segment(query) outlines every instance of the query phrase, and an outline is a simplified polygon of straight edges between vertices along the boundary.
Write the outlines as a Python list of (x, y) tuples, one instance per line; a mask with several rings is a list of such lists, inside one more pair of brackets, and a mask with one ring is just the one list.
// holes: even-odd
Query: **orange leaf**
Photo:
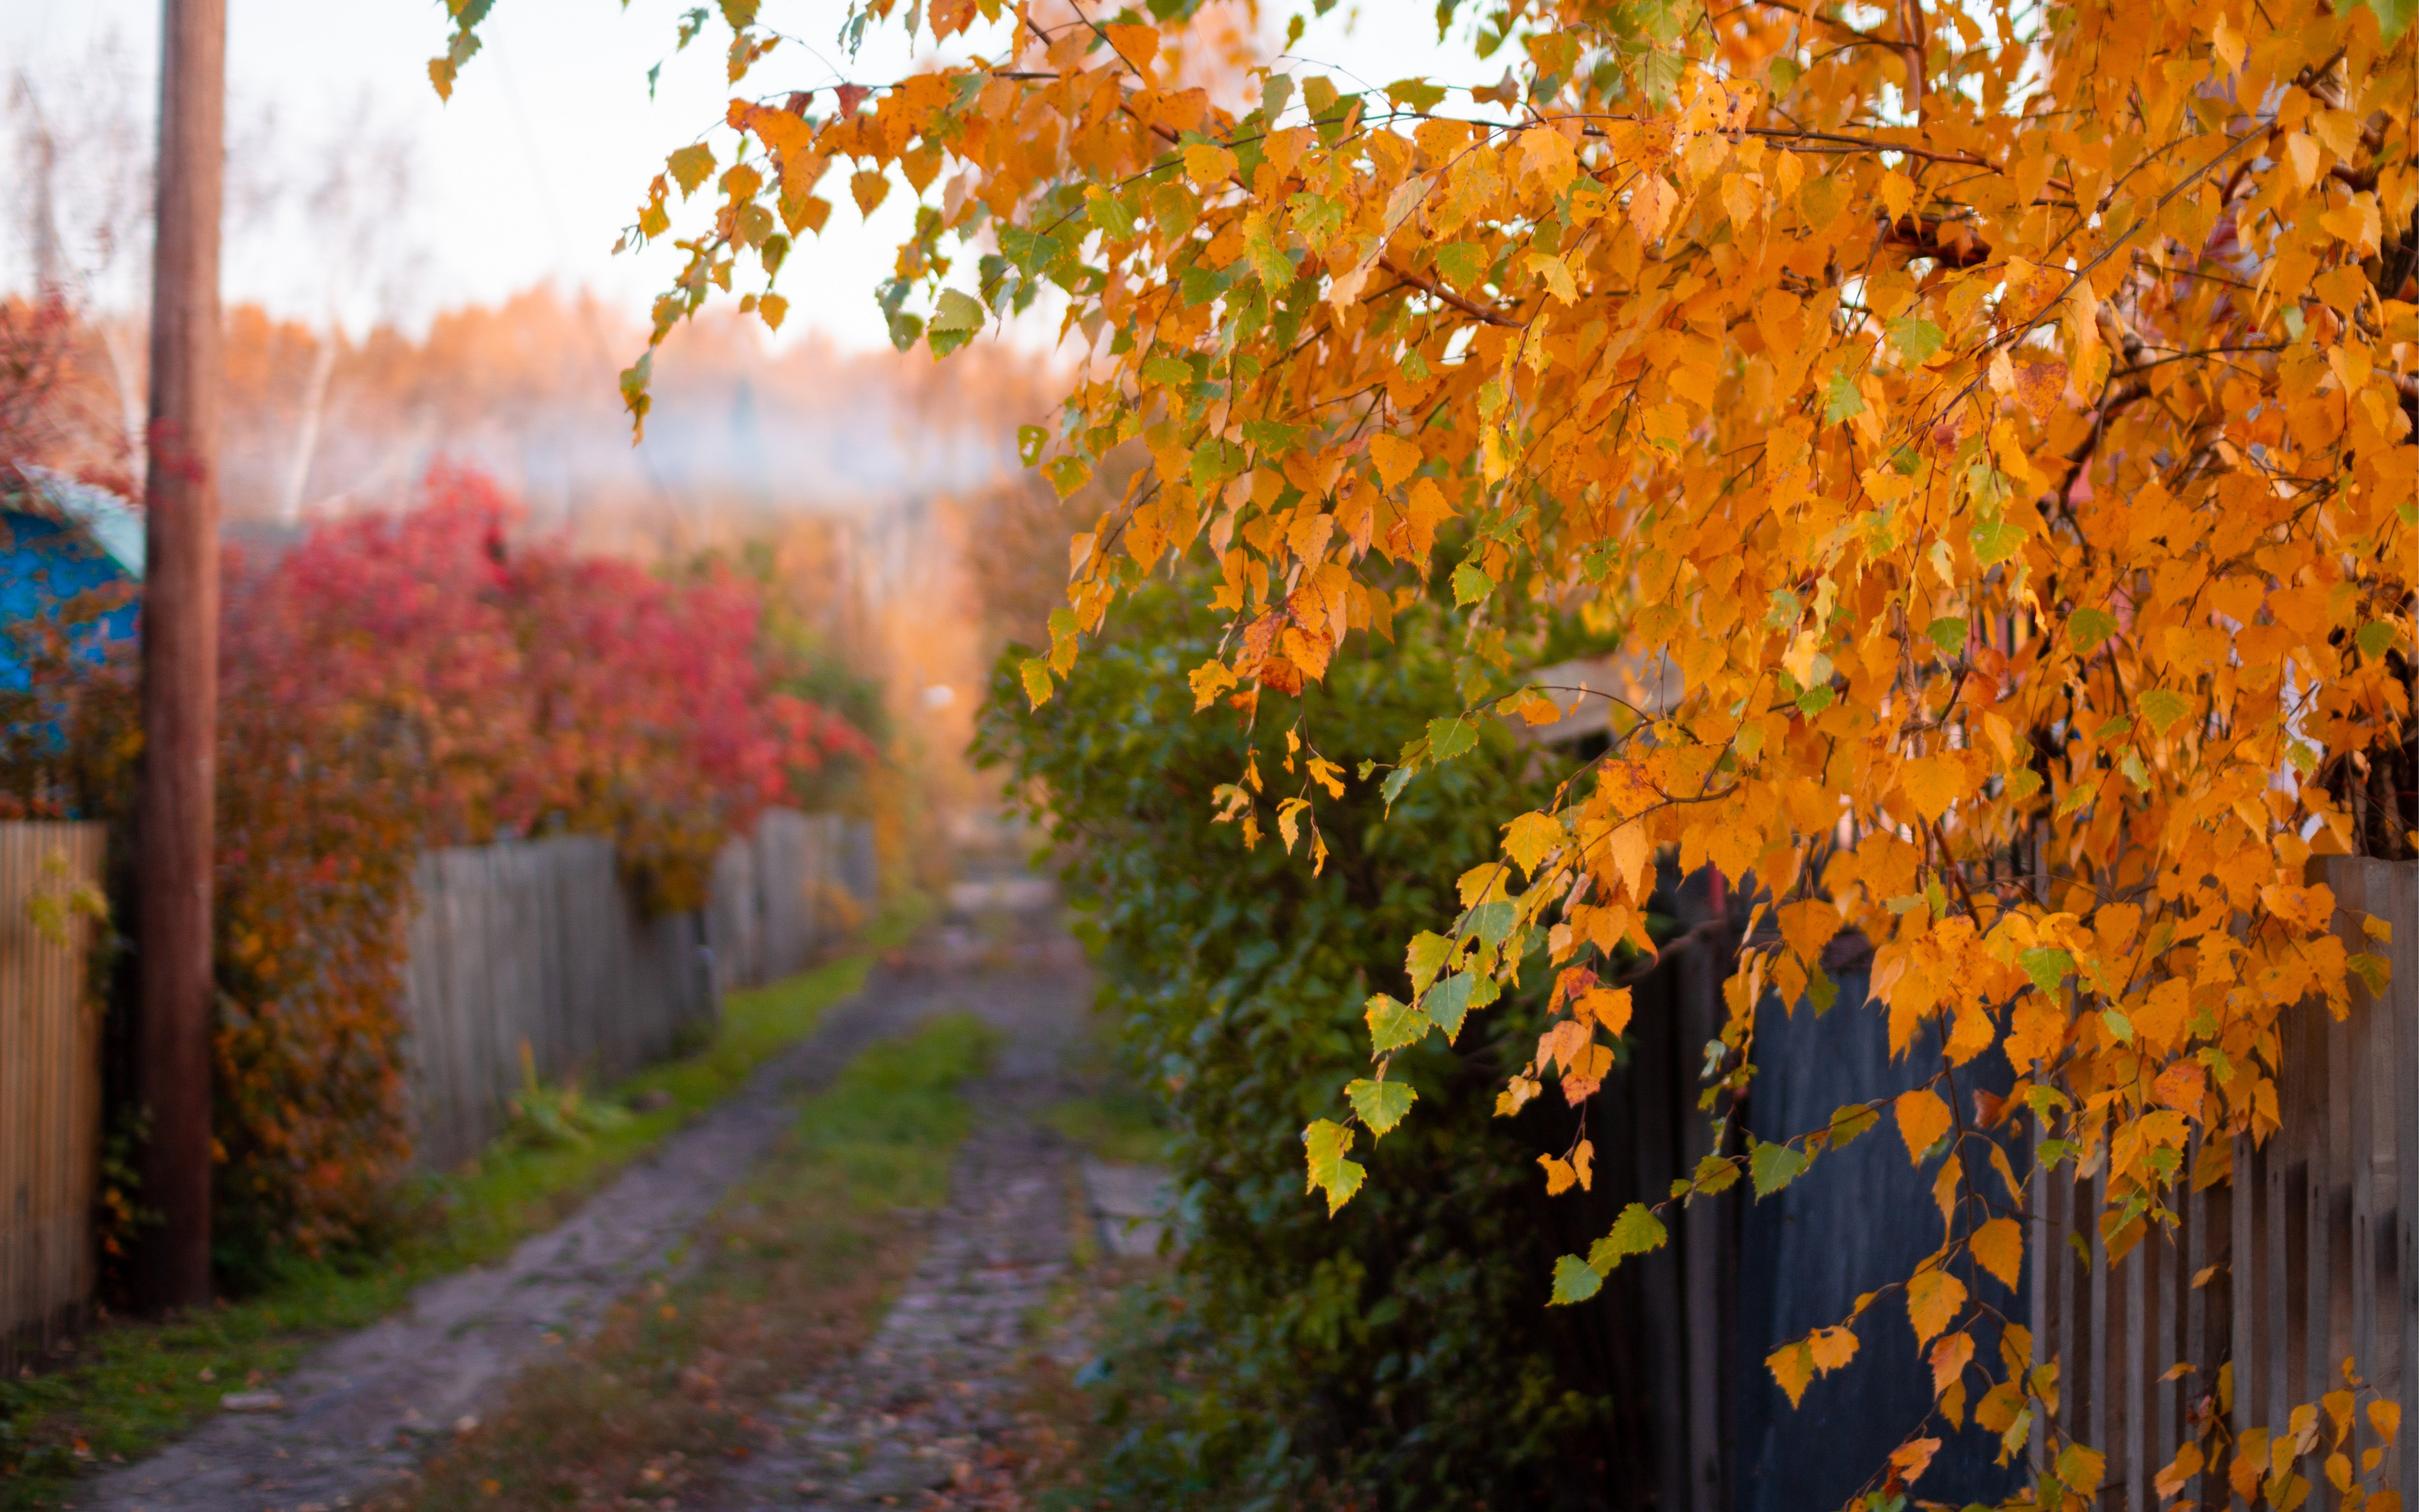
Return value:
[(1954, 756), (1930, 756), (1908, 762), (1900, 772), (1900, 787), (1915, 809), (1928, 821), (1937, 821), (1966, 791), (1966, 775), (1964, 761)]
[(1964, 1305), (1967, 1292), (1964, 1283), (1947, 1272), (1936, 1268), (1918, 1273), (1907, 1285), (1907, 1308), (1919, 1345), (1927, 1342), (1949, 1327)]
[(1617, 1036), (1625, 1032), (1632, 1015), (1632, 995), (1629, 988), (1605, 989), (1600, 988), (1585, 993), (1578, 1006), (1582, 1014), (1604, 1027), (1607, 1033)]
[(1975, 1341), (1969, 1333), (1960, 1332), (1941, 1337), (1934, 1345), (1929, 1357), (1935, 1397), (1944, 1393), (1959, 1379), (1975, 1355)]
[(1990, 1220), (1975, 1231), (1971, 1242), (1972, 1253), (1986, 1271), (2012, 1289), (2018, 1287), (2022, 1272), (2023, 1240), (2021, 1226), (2012, 1218), (1997, 1217)]
[(1110, 23), (1102, 27), (1111, 46), (1118, 55), (1144, 76), (1147, 82), (1150, 77), (1150, 67), (1159, 51), (1161, 39), (1159, 29), (1155, 25)]
[(1782, 1347), (1768, 1357), (1766, 1363), (1776, 1381), (1789, 1397), (1794, 1409), (1799, 1405), (1814, 1372), (1813, 1355), (1809, 1345), (1802, 1341)]
[(1894, 1110), (1900, 1130), (1912, 1162), (1919, 1164), (1924, 1154), (1949, 1132), (1953, 1122), (1952, 1112), (1945, 1101), (1928, 1088), (1916, 1088), (1895, 1099)]
[(1418, 444), (1407, 439), (1391, 434), (1378, 434), (1369, 440), (1369, 455), (1384, 486), (1389, 488), (1399, 486), (1422, 464), (1423, 453)]
[(1908, 1441), (1889, 1455), (1890, 1478), (1901, 1487), (1910, 1486), (1923, 1474), (1942, 1443), (1938, 1438), (1924, 1438)]
[(1650, 241), (1661, 235), (1678, 203), (1678, 193), (1660, 174), (1649, 173), (1642, 176), (1632, 189), (1628, 204), (1629, 218), (1641, 238)]
[(1826, 901), (1810, 900), (1782, 905), (1778, 911), (1780, 928), (1787, 944), (1810, 968), (1819, 965), (1823, 949), (1838, 933), (1841, 920), (1839, 910)]
[(1860, 1342), (1853, 1328), (1843, 1325), (1816, 1331), (1809, 1338), (1813, 1363), (1818, 1369), (1826, 1373), (1846, 1365), (1857, 1352)]

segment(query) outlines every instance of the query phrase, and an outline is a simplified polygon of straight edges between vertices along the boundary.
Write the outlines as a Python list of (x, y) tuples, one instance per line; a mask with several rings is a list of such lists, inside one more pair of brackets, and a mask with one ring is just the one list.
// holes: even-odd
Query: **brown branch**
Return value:
[(1390, 255), (1380, 255), (1377, 265), (1408, 285), (1471, 316), (1497, 326), (1518, 327), (1523, 324), (1520, 320), (1474, 302), (1451, 291), (1435, 279), (1402, 268)]
[(1994, 253), (1989, 243), (1976, 239), (1965, 223), (1951, 217), (1908, 214), (1884, 224), (1884, 245), (1906, 252), (1912, 257), (1936, 258), (1944, 267), (1962, 270), (1990, 262)]

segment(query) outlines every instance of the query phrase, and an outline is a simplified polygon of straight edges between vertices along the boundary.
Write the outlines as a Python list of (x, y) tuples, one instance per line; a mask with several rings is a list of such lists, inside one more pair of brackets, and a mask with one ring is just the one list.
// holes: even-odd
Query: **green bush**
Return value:
[[(1577, 1119), (1566, 1108), (1492, 1117), (1502, 1076), (1534, 1046), (1549, 974), (1540, 950), (1518, 993), (1472, 1017), (1450, 1050), (1436, 1038), (1396, 1058), (1390, 1075), (1417, 1088), (1412, 1116), (1374, 1147), (1361, 1136), (1368, 1184), (1335, 1219), (1304, 1188), (1303, 1125), (1337, 1113), (1343, 1083), (1368, 1071), (1364, 1002), (1375, 991), (1405, 994), (1404, 942), (1457, 912), (1456, 879), (1499, 853), (1491, 818), (1536, 803), (1546, 766), (1495, 720), (1471, 754), (1416, 778), (1386, 814), (1375, 775), (1316, 810), (1331, 854), (1322, 874), (1269, 835), (1248, 855), (1235, 825), (1212, 825), (1212, 788), (1237, 779), (1252, 738), (1228, 708), (1194, 715), (1184, 673), (1211, 652), (1218, 628), (1163, 590), (1145, 590), (1121, 609), (1119, 628), (1085, 656), (1052, 702), (1029, 709), (1009, 654), (997, 670), (978, 748), (1012, 771), (1051, 831), (1132, 1072), (1163, 1098), (1188, 1246), (1171, 1280), (1132, 1307), (1124, 1342), (1091, 1370), (1117, 1432), (1096, 1488), (1110, 1505), (1584, 1506), (1592, 1504), (1610, 1411), (1608, 1386), (1571, 1338), (1579, 1319), (1544, 1306), (1557, 1236), (1533, 1160)], [(1306, 730), (1321, 754), (1348, 768), (1391, 758), (1453, 694), (1456, 634), (1425, 607), (1395, 619), (1395, 644), (1346, 652), (1311, 694)], [(1264, 810), (1308, 784), (1282, 765), (1296, 702), (1265, 694), (1256, 717)]]

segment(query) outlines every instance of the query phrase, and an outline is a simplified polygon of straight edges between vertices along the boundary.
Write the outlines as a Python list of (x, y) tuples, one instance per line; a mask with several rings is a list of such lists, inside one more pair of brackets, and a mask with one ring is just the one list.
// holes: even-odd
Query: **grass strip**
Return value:
[(463, 1171), (416, 1179), (396, 1224), (362, 1251), (287, 1265), (261, 1292), (163, 1321), (109, 1320), (80, 1341), (73, 1365), (0, 1383), (0, 1512), (29, 1512), (64, 1506), (75, 1479), (100, 1466), (138, 1459), (216, 1412), (221, 1395), (268, 1381), (292, 1368), (311, 1343), (368, 1325), (402, 1305), (416, 1287), (438, 1276), (501, 1257), (525, 1238), (553, 1227), (634, 1159), (735, 1091), (772, 1055), (813, 1032), (826, 1009), (860, 989), (874, 955), (909, 938), (921, 917), (912, 907), (886, 917), (850, 956), (768, 986), (730, 994), (714, 1038), (694, 1055), (643, 1071), (604, 1094), (614, 1103), (646, 1108), (584, 1144), (548, 1149), (516, 1148), (501, 1142)]

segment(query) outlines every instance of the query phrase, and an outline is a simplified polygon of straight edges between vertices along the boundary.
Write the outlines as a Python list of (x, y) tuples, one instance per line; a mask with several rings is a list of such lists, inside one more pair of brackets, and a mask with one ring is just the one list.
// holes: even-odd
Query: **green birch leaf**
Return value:
[[(1664, 1223), (1641, 1203), (1632, 1201), (1619, 1214), (1610, 1233), (1592, 1246), (1587, 1261), (1592, 1269), (1608, 1275), (1623, 1259), (1664, 1246), (1669, 1235)], [(1719, 1163), (1725, 1170), (1735, 1169), (1726, 1161)]]
[(1433, 1027), (1431, 1020), (1422, 1011), (1383, 995), (1371, 996), (1364, 1011), (1371, 1035), (1373, 1054), (1383, 1055), (1418, 1041)]
[(1766, 1196), (1786, 1187), (1810, 1165), (1812, 1157), (1809, 1152), (1790, 1145), (1779, 1143), (1762, 1143), (1755, 1146), (1750, 1154), (1750, 1175), (1757, 1197)]
[(1843, 1104), (1834, 1112), (1828, 1127), (1828, 1139), (1832, 1149), (1842, 1148), (1875, 1126), (1879, 1120), (1878, 1109), (1861, 1103)]
[(1834, 370), (1828, 381), (1826, 393), (1825, 424), (1839, 424), (1862, 413), (1865, 408), (1864, 400), (1853, 376), (1844, 368)]
[(1346, 1157), (1354, 1137), (1350, 1128), (1323, 1119), (1309, 1125), (1303, 1135), (1306, 1149), (1307, 1178), (1305, 1192), (1321, 1192), (1327, 1196), (1331, 1217), (1357, 1192), (1365, 1178), (1365, 1168)]
[(2017, 963), (2036, 987), (2046, 995), (2055, 996), (2065, 977), (2073, 969), (2073, 959), (2071, 953), (2062, 949), (2038, 948), (2021, 951)]
[(1987, 567), (2006, 561), (2016, 555), (2026, 538), (2025, 531), (2011, 520), (2002, 518), (1975, 526), (1970, 532), (1979, 564)]
[(1049, 702), (1053, 693), (1053, 682), (1046, 658), (1026, 658), (1020, 663), (1020, 676), (1032, 705), (1038, 707)]
[(2137, 706), (2154, 732), (2163, 734), (2193, 712), (2194, 701), (2181, 693), (2163, 687), (2148, 690), (2138, 698)]
[(1407, 969), (1412, 983), (1414, 995), (1426, 992), (1452, 955), (1452, 942), (1435, 932), (1424, 931), (1413, 937), (1407, 950)]
[(1941, 329), (1927, 319), (1909, 315), (1892, 322), (1889, 328), (1890, 342), (1909, 366), (1919, 366), (1938, 351), (1944, 344), (1945, 336)]
[(1346, 1094), (1350, 1105), (1375, 1136), (1381, 1136), (1398, 1124), (1415, 1100), (1415, 1091), (1408, 1084), (1380, 1080), (1355, 1079), (1347, 1086)]
[(1428, 1018), (1443, 1032), (1448, 1043), (1457, 1036), (1470, 1005), (1475, 978), (1464, 972), (1447, 979), (1425, 993), (1422, 1005)]
[(713, 151), (704, 143), (694, 143), (671, 152), (667, 159), (667, 165), (674, 180), (681, 188), (684, 198), (693, 193), (713, 171), (716, 161)]
[(978, 301), (958, 289), (943, 289), (927, 330), (934, 333), (980, 331), (987, 318), (987, 312)]
[(1449, 761), (1473, 748), (1477, 741), (1477, 727), (1466, 717), (1453, 717), (1432, 720), (1427, 727), (1431, 759), (1438, 762)]
[(1564, 1255), (1555, 1263), (1549, 1305), (1568, 1305), (1586, 1301), (1595, 1295), (1602, 1287), (1603, 1277), (1584, 1260), (1575, 1255)]
[(2088, 655), (2107, 640), (2117, 630), (2117, 620), (2106, 611), (2093, 607), (2076, 609), (2068, 619), (2067, 624), (2077, 653)]

